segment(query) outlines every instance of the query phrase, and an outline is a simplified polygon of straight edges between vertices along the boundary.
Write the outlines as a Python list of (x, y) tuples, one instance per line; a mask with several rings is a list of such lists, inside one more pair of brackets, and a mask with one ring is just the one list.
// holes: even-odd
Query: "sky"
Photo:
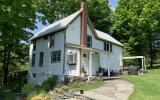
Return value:
[[(40, 31), (40, 28), (41, 30), (44, 26), (45, 27), (42, 23), (37, 20), (36, 19), (37, 25), (37, 29), (36, 29), (32, 31), (31, 32), (35, 34)], [(112, 9), (115, 10), (116, 6), (117, 8), (118, 0), (109, 0), (109, 4), (110, 4)]]

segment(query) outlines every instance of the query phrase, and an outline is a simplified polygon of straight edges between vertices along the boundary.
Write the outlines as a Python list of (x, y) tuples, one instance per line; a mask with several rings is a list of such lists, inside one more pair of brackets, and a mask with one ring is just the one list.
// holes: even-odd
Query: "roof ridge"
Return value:
[(28, 40), (32, 40), (37, 38), (48, 34), (52, 32), (54, 32), (61, 29), (66, 28), (69, 23), (73, 21), (71, 20), (74, 20), (81, 12), (81, 10), (76, 11), (75, 13), (68, 15), (68, 16), (61, 19), (55, 22), (48, 25), (43, 28), (38, 32), (30, 39)]

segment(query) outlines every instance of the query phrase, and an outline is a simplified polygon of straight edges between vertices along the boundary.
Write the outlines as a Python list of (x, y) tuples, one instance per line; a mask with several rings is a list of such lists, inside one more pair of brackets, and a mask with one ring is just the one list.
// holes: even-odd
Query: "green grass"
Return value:
[(122, 79), (126, 80), (134, 84), (135, 85), (134, 89), (134, 93), (129, 97), (129, 100), (160, 100), (160, 69), (158, 68), (154, 69), (150, 69), (148, 70), (148, 74), (146, 75), (129, 75), (131, 76), (127, 75), (122, 77)]
[(74, 91), (78, 91), (83, 90), (87, 91), (93, 89), (98, 88), (106, 83), (103, 81), (94, 81), (91, 83), (80, 83), (82, 84), (76, 83), (72, 83), (68, 85), (70, 89), (72, 89)]

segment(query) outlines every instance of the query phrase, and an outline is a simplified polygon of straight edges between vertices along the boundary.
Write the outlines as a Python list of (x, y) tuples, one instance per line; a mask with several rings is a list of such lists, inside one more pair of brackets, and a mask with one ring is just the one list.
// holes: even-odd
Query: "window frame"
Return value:
[(50, 37), (50, 47), (54, 47), (55, 45), (55, 34), (51, 34)]
[(36, 78), (36, 73), (32, 73), (32, 77), (35, 78)]
[(87, 47), (93, 48), (92, 47), (92, 36), (89, 36), (88, 34), (87, 39)]
[(61, 61), (61, 50), (57, 50), (59, 51), (52, 51), (51, 54), (51, 63), (60, 63)]
[(40, 52), (39, 57), (39, 67), (43, 67), (44, 61), (44, 52)]
[(32, 67), (36, 67), (35, 66), (36, 54), (34, 52), (32, 55)]
[(113, 49), (112, 48), (112, 44), (110, 42), (110, 51), (111, 53)]
[(104, 42), (104, 50), (108, 52), (112, 52), (112, 43), (110, 43)]
[(36, 40), (33, 40), (33, 51), (37, 50), (36, 49)]

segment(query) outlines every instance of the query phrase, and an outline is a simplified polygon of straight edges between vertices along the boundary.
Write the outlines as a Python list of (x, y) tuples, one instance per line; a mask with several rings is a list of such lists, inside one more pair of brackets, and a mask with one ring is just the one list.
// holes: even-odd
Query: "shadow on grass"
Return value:
[(156, 65), (152, 66), (154, 67), (148, 67), (146, 68), (150, 70), (155, 69), (160, 69), (160, 64)]

